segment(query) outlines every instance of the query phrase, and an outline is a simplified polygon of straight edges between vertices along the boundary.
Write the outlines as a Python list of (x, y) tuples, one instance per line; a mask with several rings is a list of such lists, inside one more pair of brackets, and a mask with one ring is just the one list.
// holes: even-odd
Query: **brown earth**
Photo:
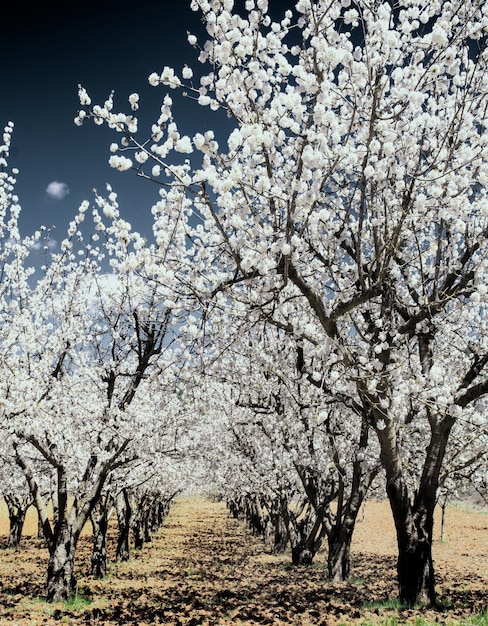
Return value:
[[(79, 597), (73, 605), (65, 603), (46, 604), (43, 600), (47, 552), (36, 537), (37, 521), (34, 511), (29, 514), (21, 549), (5, 549), (8, 523), (4, 506), (0, 511), (0, 624), (30, 625), (78, 624), (197, 625), (252, 624), (285, 625), (409, 624), (433, 623), (460, 624), (470, 616), (486, 610), (488, 581), (488, 514), (458, 506), (448, 508), (444, 542), (435, 541), (434, 552), (438, 591), (446, 606), (442, 612), (425, 609), (401, 610), (392, 601), (396, 596), (394, 532), (387, 503), (367, 502), (364, 519), (358, 522), (352, 552), (352, 576), (350, 582), (332, 585), (326, 581), (323, 553), (312, 567), (290, 567), (290, 555), (274, 556), (238, 522), (229, 517), (223, 504), (194, 498), (177, 500), (162, 529), (143, 550), (133, 552), (131, 562), (110, 564), (110, 572), (105, 580), (97, 581), (89, 577), (90, 537), (82, 537), (78, 558)], [(436, 526), (436, 539), (441, 530)]]

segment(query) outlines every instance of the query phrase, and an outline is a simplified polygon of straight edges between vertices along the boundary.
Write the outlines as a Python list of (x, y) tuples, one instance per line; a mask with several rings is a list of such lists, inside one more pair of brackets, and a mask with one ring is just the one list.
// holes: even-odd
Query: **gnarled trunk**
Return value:
[(39, 514), (38, 513), (37, 533), (37, 539), (46, 541), (44, 540), (46, 539), (44, 533), (43, 523), (41, 518)]
[(273, 550), (274, 554), (279, 554), (285, 552), (287, 548), (289, 542), (289, 538), (287, 529), (282, 517), (278, 517), (273, 521), (274, 527), (273, 546)]
[(396, 528), (398, 551), (397, 571), (398, 575), (399, 597), (401, 603), (410, 606), (426, 601), (435, 606), (437, 602), (436, 598), (434, 568), (432, 556), (432, 548), (434, 513), (439, 478), (446, 447), (453, 421), (450, 417), (429, 415), (431, 434), (418, 490), (412, 503), (409, 496), (396, 439), (395, 425), (390, 423), (386, 428), (378, 433), (381, 448), (382, 460), (387, 476), (387, 492)]
[(106, 552), (108, 521), (108, 512), (106, 506), (102, 505), (96, 508), (91, 518), (93, 530), (93, 545), (91, 559), (91, 573), (96, 579), (101, 579), (106, 576), (107, 568), (107, 552)]
[(292, 559), (292, 564), (295, 566), (301, 566), (299, 565), (307, 566), (311, 565), (313, 561), (314, 555), (305, 543), (300, 542), (293, 545), (291, 549)]
[(269, 543), (272, 547), (273, 553), (278, 554), (285, 552), (289, 542), (289, 535), (282, 508), (283, 503), (279, 498), (270, 499), (268, 506), (269, 512), (269, 535), (270, 533)]
[(429, 602), (435, 606), (436, 600), (434, 570), (432, 556), (432, 536), (424, 527), (416, 525), (416, 531), (405, 545), (399, 545), (399, 552), (397, 564), (399, 591), (399, 596), (402, 603), (411, 606), (421, 602)]
[(435, 583), (432, 555), (433, 517), (433, 506), (431, 511), (427, 511), (424, 505), (417, 502), (407, 507), (402, 506), (402, 498), (397, 492), (406, 491), (406, 487), (397, 481), (387, 483), (387, 490), (394, 517), (397, 534), (398, 554), (397, 567), (400, 602), (411, 607), (420, 602), (429, 602), (434, 606), (436, 602)]
[(267, 524), (267, 515), (263, 508), (259, 495), (251, 495), (247, 497), (247, 508), (246, 515), (249, 527), (254, 535), (260, 536), (264, 537)]
[(7, 505), (9, 517), (9, 529), (8, 546), (17, 548), (20, 544), (21, 538), (27, 511), (32, 502), (32, 498), (25, 498), (9, 495), (5, 495), (4, 498)]
[(321, 547), (326, 530), (324, 522), (324, 510), (314, 510), (305, 497), (303, 504), (292, 511), (288, 506), (284, 509), (284, 518), (288, 531), (290, 540), (292, 560), (292, 565), (311, 565), (316, 554)]
[(60, 531), (55, 544), (51, 546), (47, 576), (46, 599), (49, 602), (67, 600), (75, 595), (77, 584), (74, 569), (74, 561), (78, 536), (65, 524)]
[[(380, 470), (380, 464), (364, 469), (363, 464), (363, 459), (357, 456), (353, 464), (352, 481), (348, 487), (342, 477), (345, 472), (341, 466), (339, 457), (335, 456), (336, 466), (342, 471), (338, 471), (337, 509), (335, 515), (328, 507), (326, 516), (327, 526), (328, 550), (327, 564), (329, 580), (333, 582), (342, 582), (348, 579), (350, 574), (350, 552), (352, 540), (358, 514), (368, 491), (373, 481)], [(367, 413), (363, 413), (360, 437), (358, 443), (358, 450), (366, 450), (368, 445), (370, 430)]]
[(130, 537), (132, 514), (132, 509), (128, 492), (124, 489), (122, 493), (117, 499), (116, 504), (116, 508), (118, 523), (118, 532), (116, 554), (116, 559), (120, 561), (128, 561), (130, 557)]
[[(33, 471), (20, 450), (16, 446), (16, 461), (25, 473), (29, 486), (42, 526), (43, 532), (49, 551), (46, 596), (47, 602), (70, 599), (76, 592), (76, 581), (74, 569), (75, 554), (80, 534), (99, 499), (106, 479), (119, 455), (125, 450), (126, 442), (113, 452), (111, 459), (100, 465), (95, 454), (88, 459), (81, 485), (87, 485), (94, 476), (92, 488), (79, 499), (75, 497), (71, 507), (68, 506), (69, 495), (68, 488), (67, 470), (61, 463), (56, 463), (56, 518), (51, 522), (48, 515), (47, 505), (39, 489), (39, 484)], [(40, 442), (33, 438), (30, 442), (54, 464), (54, 460)]]
[(328, 576), (329, 580), (333, 582), (342, 582), (348, 579), (350, 572), (350, 551), (353, 533), (351, 529), (341, 524), (338, 534), (333, 532), (328, 535), (328, 554), (327, 558)]
[(134, 548), (137, 550), (141, 550), (144, 546), (145, 542), (144, 521), (139, 516), (133, 524), (132, 528), (134, 541)]

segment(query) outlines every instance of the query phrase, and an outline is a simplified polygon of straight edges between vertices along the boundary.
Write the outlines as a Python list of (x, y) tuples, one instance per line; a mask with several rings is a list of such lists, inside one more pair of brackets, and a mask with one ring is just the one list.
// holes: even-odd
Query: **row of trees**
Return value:
[[(17, 542), (27, 506), (32, 502), (38, 511), (42, 534), (48, 546), (47, 599), (69, 598), (77, 588), (73, 564), (82, 527), (91, 519), (94, 529), (93, 573), (103, 576), (106, 568), (105, 537), (109, 513), (117, 507), (120, 533), (118, 551), (121, 558), (128, 556), (128, 533), (132, 528), (140, 545), (150, 532), (150, 518), (159, 523), (161, 516), (156, 510), (185, 487), (184, 473), (177, 474), (176, 464), (185, 464), (185, 433), (181, 430), (190, 414), (180, 382), (180, 360), (177, 328), (186, 322), (175, 301), (170, 305), (162, 300), (162, 290), (124, 265), (128, 253), (112, 240), (111, 227), (104, 227), (106, 204), (97, 198), (87, 237), (83, 232), (88, 203), (83, 203), (57, 253), (45, 250), (46, 264), (34, 272), (38, 244), (42, 241), (41, 233), (22, 240), (17, 229), (18, 206), (13, 191), (14, 179), (3, 166), (1, 209), (3, 226), (0, 343), (2, 423), (2, 491), (11, 512), (11, 542)], [(3, 154), (7, 157), (12, 127), (5, 128)], [(112, 218), (117, 204), (113, 194), (109, 200)], [(110, 272), (101, 268), (107, 254), (110, 258)]]
[(408, 605), (425, 598), (435, 603), (432, 537), (434, 509), (441, 485), (486, 464), (487, 267), (486, 128), (487, 83), (485, 42), (488, 17), (485, 3), (476, 0), (420, 5), (414, 0), (398, 3), (301, 0), (277, 22), (270, 17), (267, 0), (248, 0), (244, 11), (234, 11), (232, 0), (192, 0), (192, 9), (201, 11), (209, 39), (199, 44), (192, 34), (188, 40), (199, 50), (202, 72), (185, 68), (180, 77), (170, 67), (149, 76), (150, 83), (183, 90), (218, 116), (223, 112), (233, 121), (232, 129), (185, 135), (178, 128), (167, 92), (149, 138), (137, 136), (138, 94), (131, 94), (129, 113), (115, 112), (113, 98), (95, 106), (82, 86), (77, 124), (91, 118), (118, 131), (120, 140), (111, 146), (110, 164), (120, 170), (132, 169), (160, 185), (160, 200), (152, 208), (154, 241), (146, 241), (120, 217), (115, 193), (96, 197), (91, 234), (82, 234), (88, 203), (81, 206), (67, 237), (36, 281), (26, 269), (29, 252), (42, 236), (21, 240), (17, 233), (11, 175), (2, 178), (4, 221), (2, 323), (4, 423), (12, 456), (23, 471), (50, 536), (33, 464), (51, 465), (62, 510), (70, 493), (75, 504), (53, 537), (64, 536), (50, 552), (49, 598), (70, 594), (73, 585), (65, 546), (74, 554), (79, 529), (99, 504), (109, 480), (138, 481), (137, 464), (162, 463), (153, 472), (161, 478), (168, 458), (188, 458), (200, 481), (222, 493), (238, 516), (245, 513), (279, 550), (289, 540), (294, 563), (309, 563), (325, 538), (329, 546), (329, 575), (334, 581), (348, 577), (350, 541), (360, 506), (377, 477), (384, 476), (398, 539), (399, 596)]
[[(301, 344), (273, 325), (265, 325), (238, 338), (237, 330), (231, 331), (232, 345), (226, 344), (226, 355), (217, 360), (215, 369), (207, 366), (207, 374), (213, 379), (206, 384), (208, 395), (201, 400), (202, 421), (207, 419), (225, 435), (209, 460), (209, 476), (214, 475), (214, 489), (228, 504), (233, 514), (246, 521), (256, 534), (261, 534), (272, 550), (279, 552), (290, 546), (292, 562), (297, 565), (309, 565), (322, 545), (327, 545), (328, 576), (331, 581), (346, 581), (351, 570), (350, 548), (357, 519), (366, 497), (384, 497), (385, 487), (378, 441), (371, 426), (366, 408), (342, 391), (330, 393), (304, 363)], [(455, 430), (444, 465), (437, 496), (443, 506), (464, 490), (472, 495), (477, 491), (486, 497), (486, 432), (475, 425), (464, 424)], [(399, 432), (409, 489), (417, 490), (422, 469), (417, 457), (423, 451), (428, 433), (416, 424), (405, 424)]]
[[(231, 315), (241, 336), (248, 336), (250, 326), (268, 323), (281, 331), (276, 342), (297, 341), (297, 370), (317, 383), (329, 398), (347, 397), (354, 408), (344, 417), (374, 431), (398, 538), (399, 595), (409, 605), (424, 597), (435, 603), (432, 538), (434, 508), (446, 451), (455, 431), (486, 430), (485, 395), (488, 390), (486, 332), (487, 197), (486, 122), (487, 95), (486, 4), (477, 0), (421, 5), (415, 0), (362, 2), (301, 0), (277, 22), (272, 19), (266, 0), (248, 0), (245, 11), (235, 12), (232, 0), (193, 0), (192, 9), (201, 11), (209, 38), (200, 44), (192, 34), (188, 41), (200, 50), (199, 60), (210, 69), (177, 72), (167, 67), (149, 77), (150, 82), (195, 95), (199, 105), (227, 113), (235, 125), (220, 144), (212, 131), (189, 137), (180, 131), (167, 94), (149, 138), (139, 139), (135, 114), (114, 113), (112, 100), (92, 108), (82, 88), (79, 122), (90, 116), (122, 133), (124, 140), (113, 146), (112, 166), (135, 170), (161, 184), (161, 206), (154, 223), (156, 242), (167, 235), (165, 221), (177, 215), (187, 220), (186, 259), (177, 274), (204, 306), (200, 330), (208, 359), (216, 358), (217, 337)], [(282, 390), (273, 393), (273, 412), (281, 414)], [(409, 480), (411, 460), (417, 480), (414, 491)], [(267, 386), (266, 373), (258, 370), (259, 386)], [(409, 448), (415, 441), (422, 444), (412, 455)], [(179, 154), (194, 154), (182, 163)]]

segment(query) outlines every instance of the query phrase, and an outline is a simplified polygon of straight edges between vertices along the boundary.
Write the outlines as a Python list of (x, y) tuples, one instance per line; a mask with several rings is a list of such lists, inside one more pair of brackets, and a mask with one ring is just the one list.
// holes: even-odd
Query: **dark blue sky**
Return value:
[[(68, 223), (83, 200), (93, 201), (93, 187), (103, 193), (108, 182), (118, 194), (121, 213), (136, 229), (148, 235), (151, 225), (150, 208), (159, 196), (157, 186), (141, 179), (131, 172), (117, 172), (108, 165), (110, 142), (120, 140), (120, 135), (89, 122), (78, 128), (73, 121), (79, 109), (77, 85), (81, 83), (86, 88), (94, 103), (103, 103), (111, 91), (115, 91), (115, 110), (129, 111), (128, 96), (135, 91), (140, 95), (139, 118), (148, 126), (157, 119), (166, 88), (149, 86), (148, 76), (168, 64), (180, 72), (185, 63), (198, 68), (197, 51), (187, 43), (187, 31), (196, 34), (200, 42), (206, 38), (200, 15), (190, 10), (190, 0), (106, 0), (94, 3), (69, 0), (10, 0), (11, 4), (1, 9), (0, 58), (0, 129), (10, 120), (15, 124), (10, 166), (20, 169), (16, 191), (22, 207), (21, 222), (22, 235), (28, 235), (41, 226), (56, 227), (55, 239), (62, 240)], [(176, 90), (170, 93), (175, 102), (174, 113), (181, 130), (190, 136), (199, 130), (212, 128), (218, 132), (220, 125), (229, 123), (218, 113), (212, 113), (188, 99), (178, 98)], [(280, 19), (285, 9), (294, 5), (296, 0), (269, 0), (273, 18)], [(46, 193), (47, 186), (54, 181), (67, 185), (70, 193), (63, 198), (55, 198)], [(237, 0), (235, 6), (242, 10), (245, 0)]]
[[(94, 102), (103, 103), (111, 90), (115, 90), (115, 110), (129, 111), (127, 98), (132, 91), (140, 94), (141, 114), (149, 123), (157, 119), (164, 88), (152, 88), (146, 80), (150, 73), (168, 64), (180, 70), (185, 63), (195, 65), (195, 50), (187, 43), (186, 32), (201, 32), (202, 26), (199, 14), (189, 10), (189, 0), (117, 0), (105, 0), (99, 4), (56, 0), (39, 2), (19, 2), (2, 11), (0, 90), (0, 124), (2, 129), (9, 120), (15, 123), (10, 165), (20, 170), (16, 190), (22, 206), (21, 225), (23, 234), (28, 234), (40, 226), (57, 226), (56, 239), (61, 239), (67, 224), (82, 200), (93, 200), (93, 187), (103, 192), (108, 181), (118, 193), (123, 216), (143, 231), (150, 227), (150, 206), (157, 197), (158, 188), (128, 172), (121, 173), (110, 168), (108, 164), (110, 142), (120, 138), (104, 127), (97, 127), (91, 122), (78, 127), (72, 122), (79, 108), (76, 85), (84, 84)], [(187, 123), (196, 129), (195, 105), (185, 101), (176, 112), (185, 132)], [(67, 184), (70, 193), (64, 198), (56, 200), (45, 191), (52, 181)]]

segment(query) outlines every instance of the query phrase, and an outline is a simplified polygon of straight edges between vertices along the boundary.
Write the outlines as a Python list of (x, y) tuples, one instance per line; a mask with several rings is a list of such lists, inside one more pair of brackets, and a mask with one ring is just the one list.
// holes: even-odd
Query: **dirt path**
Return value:
[[(418, 614), (433, 622), (451, 623), (472, 611), (480, 612), (486, 599), (486, 560), (479, 557), (486, 556), (487, 515), (458, 512), (465, 537), (470, 537), (470, 548), (463, 543), (447, 541), (439, 547), (436, 565), (440, 573), (439, 588), (452, 604), (447, 613), (403, 611), (384, 603), (396, 595), (394, 541), (389, 523), (389, 511), (380, 505), (368, 504), (365, 522), (359, 524), (353, 554), (353, 577), (347, 584), (329, 585), (325, 578), (324, 554), (312, 568), (291, 568), (288, 555), (274, 557), (266, 552), (261, 541), (251, 536), (243, 526), (229, 517), (223, 504), (188, 498), (175, 503), (162, 529), (153, 540), (126, 563), (111, 563), (108, 578), (100, 582), (84, 576), (89, 567), (90, 541), (88, 536), (81, 544), (79, 558), (79, 599), (75, 606), (48, 605), (38, 599), (43, 587), (47, 554), (34, 537), (23, 539), (24, 548), (19, 552), (0, 550), (0, 623), (28, 626), (59, 624), (136, 624), (140, 626), (163, 624), (196, 626), (201, 625), (259, 624), (300, 626), (378, 623), (385, 617), (397, 618), (401, 624), (413, 623)], [(459, 533), (453, 525), (457, 518), (454, 509), (451, 518), (451, 532)]]

